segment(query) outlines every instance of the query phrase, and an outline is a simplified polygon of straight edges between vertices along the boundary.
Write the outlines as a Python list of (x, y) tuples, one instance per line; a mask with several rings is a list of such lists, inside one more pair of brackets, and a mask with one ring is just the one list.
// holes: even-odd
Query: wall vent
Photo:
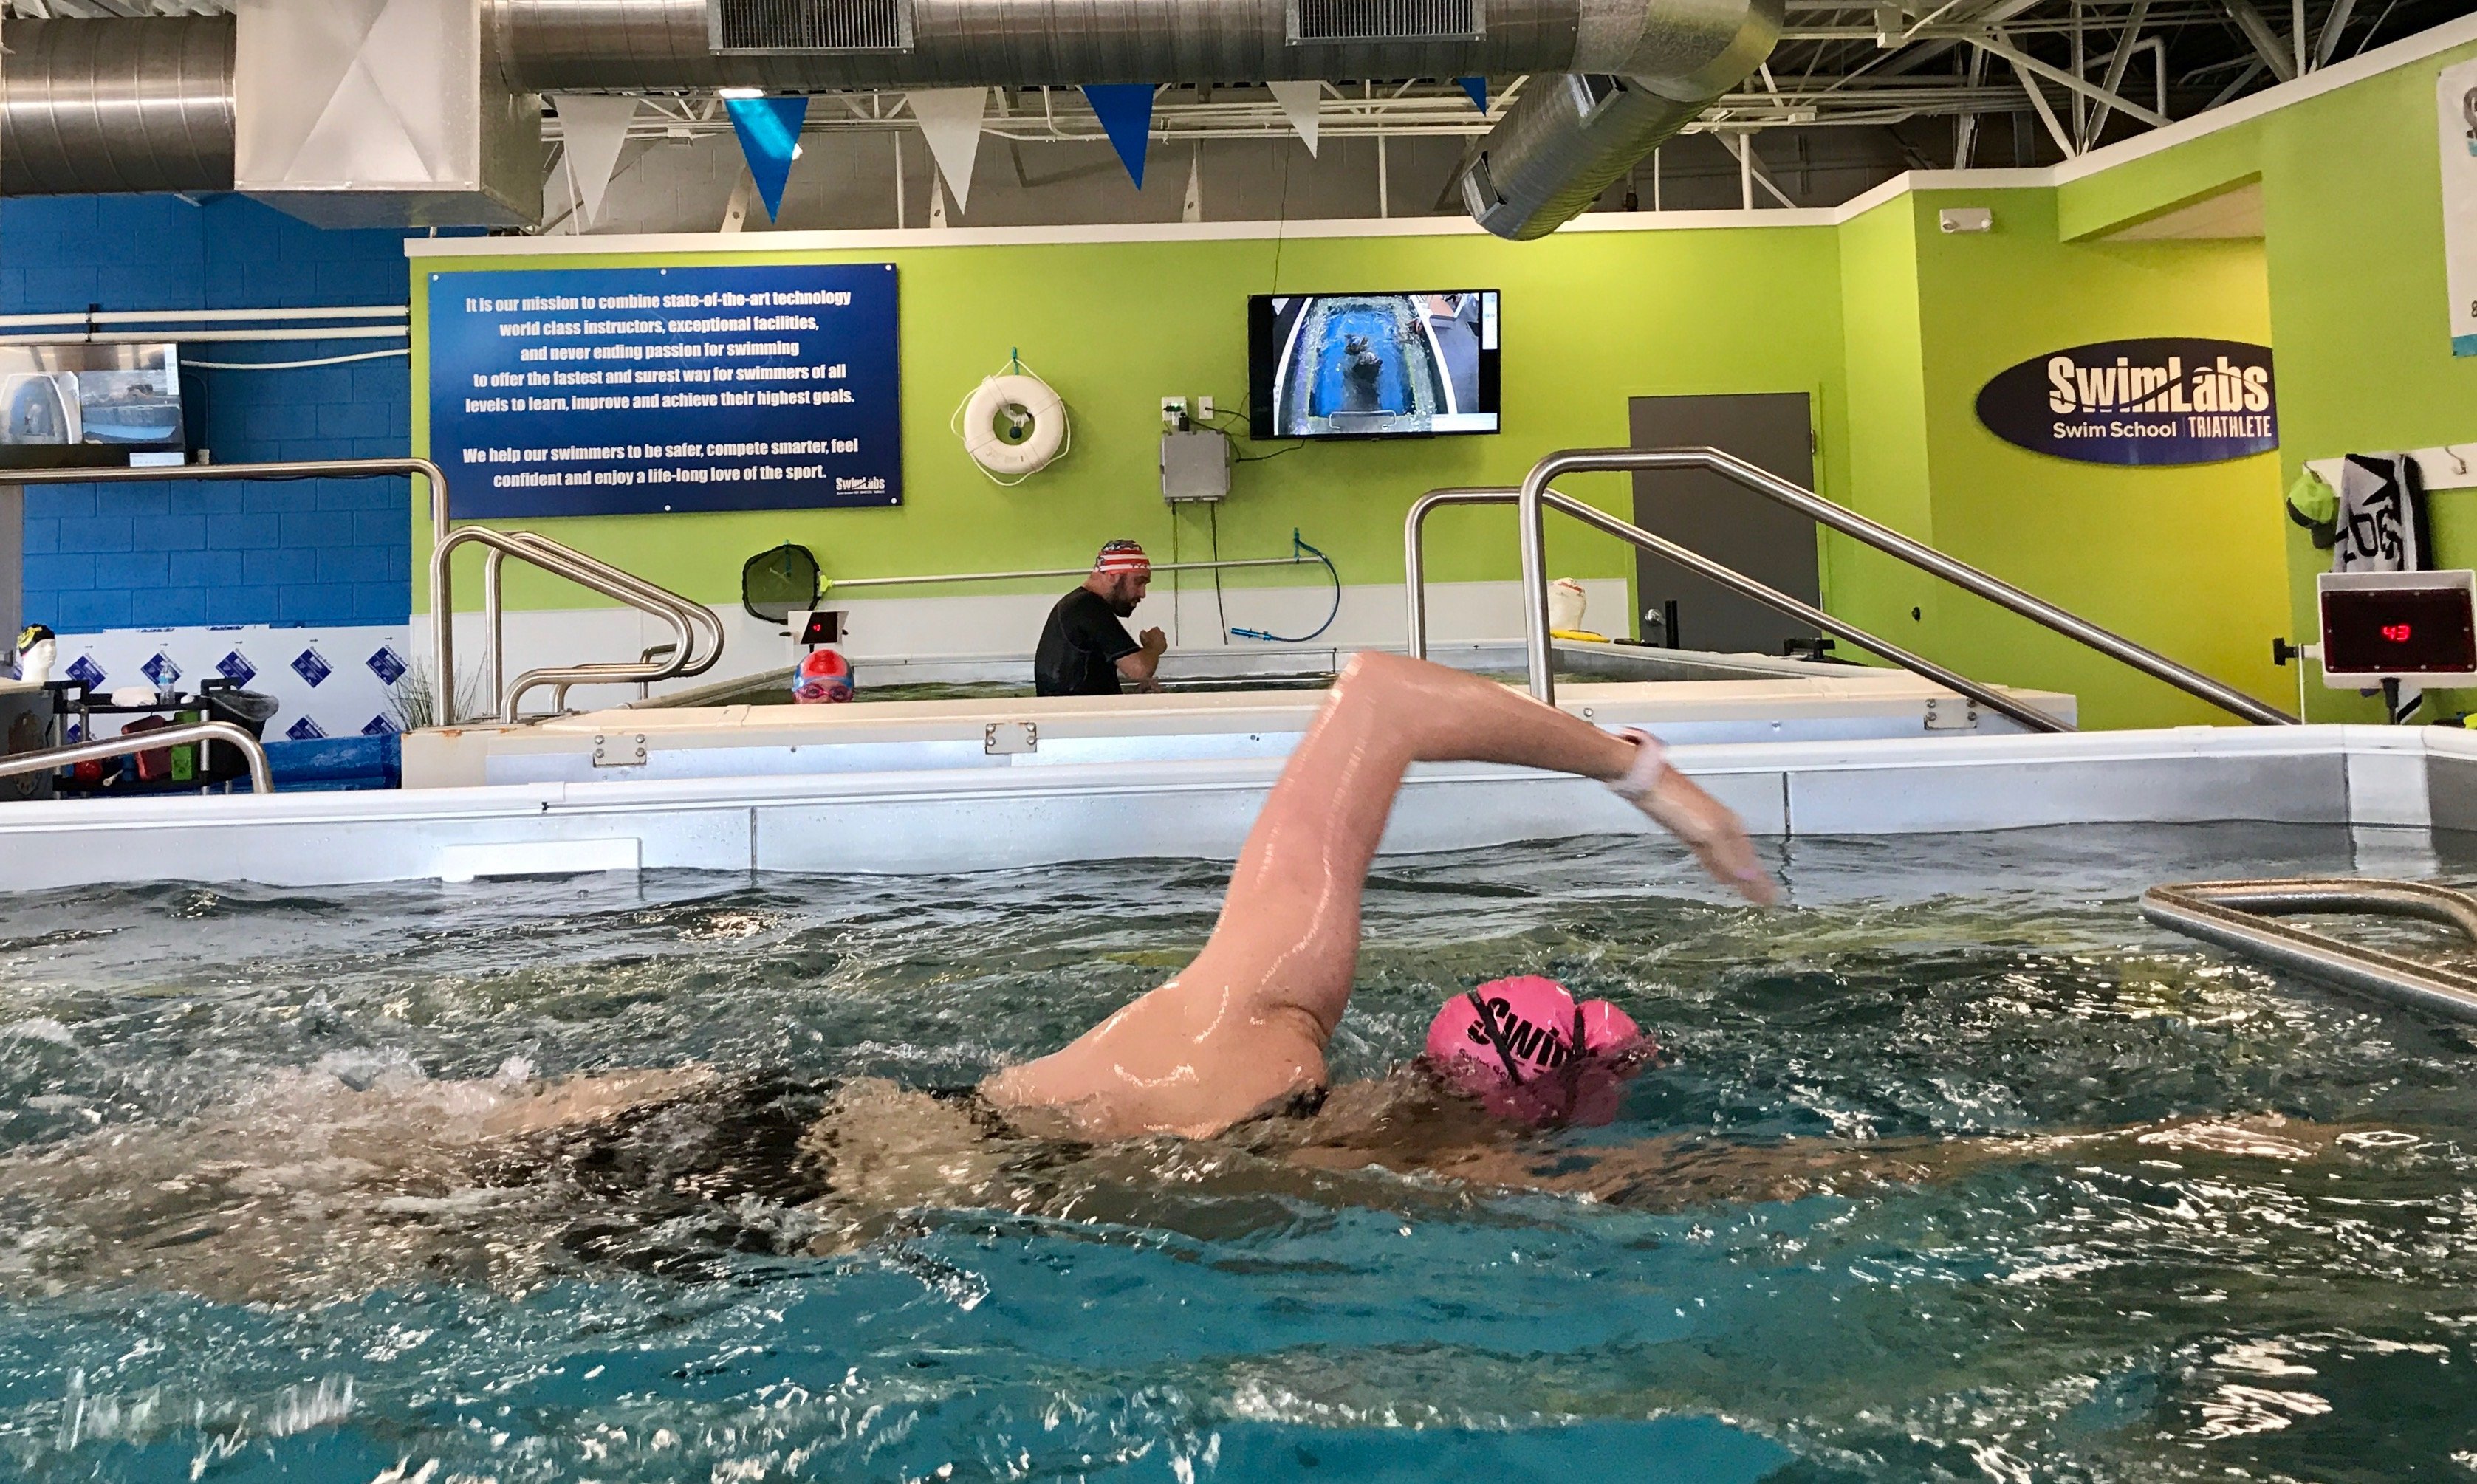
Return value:
[(913, 43), (910, 0), (709, 0), (710, 41), (716, 54), (779, 54), (909, 51)]
[(1479, 0), (1288, 0), (1289, 40), (1292, 43), (1357, 42), (1476, 39), (1484, 28)]

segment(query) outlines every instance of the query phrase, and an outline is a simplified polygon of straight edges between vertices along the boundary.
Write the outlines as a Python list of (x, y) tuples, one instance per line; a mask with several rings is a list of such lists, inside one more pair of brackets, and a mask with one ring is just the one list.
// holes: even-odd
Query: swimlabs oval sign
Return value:
[(2049, 353), (2014, 365), (1989, 382), (1977, 399), (1978, 415), (1990, 431), (2021, 448), (2081, 461), (2132, 465), (2175, 465), (2227, 460), (2277, 448), (2276, 409), (2270, 348), (2243, 342), (2190, 338), (2146, 338), (2095, 343)]

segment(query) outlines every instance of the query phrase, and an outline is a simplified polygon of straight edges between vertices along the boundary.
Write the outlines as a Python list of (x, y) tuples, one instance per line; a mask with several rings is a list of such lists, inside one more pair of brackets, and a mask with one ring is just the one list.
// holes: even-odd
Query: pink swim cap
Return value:
[(853, 674), (848, 661), (836, 650), (821, 648), (813, 651), (800, 661), (792, 680), (792, 692), (795, 702), (803, 704), (838, 703), (851, 701), (855, 693)]
[[(1495, 980), (1447, 1002), (1433, 1019), (1426, 1040), (1426, 1058), (1450, 1086), (1479, 1099), (1498, 1114), (1537, 1122), (1606, 1123), (1615, 1114), (1618, 1084), (1656, 1045), (1623, 1010), (1601, 999), (1577, 1003), (1563, 985), (1542, 977), (1527, 976)], [(1578, 1062), (1574, 1045), (1579, 1032), (1583, 1055)]]

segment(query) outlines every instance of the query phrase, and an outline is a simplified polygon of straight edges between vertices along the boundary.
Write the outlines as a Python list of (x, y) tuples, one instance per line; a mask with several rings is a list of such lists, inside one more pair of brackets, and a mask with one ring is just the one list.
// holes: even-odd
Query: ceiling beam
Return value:
[(2330, 63), (2348, 22), (2352, 17), (2355, 0), (2337, 0), (2326, 19), (2313, 55), (2313, 66), (2317, 69)]
[(2016, 60), (2006, 59), (2013, 62), (2015, 73), (2036, 111), (2066, 159), (2075, 158), (2079, 153), (2072, 139), (2039, 88), (2036, 76)]
[[(2148, 12), (2149, 0), (2138, 0), (2118, 37), (2114, 54), (2110, 61), (2100, 87), (2109, 94), (2120, 94), (2141, 26)], [(2102, 102), (2090, 121), (2083, 142), (2085, 149), (2094, 144), (2102, 136), (2113, 106)]]
[(2272, 29), (2251, 0), (2222, 0), (2233, 22), (2277, 80), (2281, 82), (2293, 81), (2297, 74), (2294, 60), (2289, 49)]
[(2016, 71), (2035, 73), (2118, 111), (2159, 128), (2172, 121), (2164, 115), (2126, 99), (2064, 69), (2041, 61), (2016, 48), (1999, 28), (1987, 35), (1969, 37), (1970, 43), (2012, 63)]

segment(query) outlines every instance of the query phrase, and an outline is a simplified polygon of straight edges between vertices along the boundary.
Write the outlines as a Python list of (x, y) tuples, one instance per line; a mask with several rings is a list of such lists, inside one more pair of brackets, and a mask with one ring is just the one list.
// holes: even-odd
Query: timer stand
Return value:
[(2381, 689), (2388, 721), (2401, 722), (2400, 697), (2404, 683), (2432, 687), (2477, 684), (2477, 572), (2460, 569), (2429, 572), (2356, 572), (2320, 574), (2315, 581), (2322, 639), (2318, 646), (2325, 686), (2337, 689)]

